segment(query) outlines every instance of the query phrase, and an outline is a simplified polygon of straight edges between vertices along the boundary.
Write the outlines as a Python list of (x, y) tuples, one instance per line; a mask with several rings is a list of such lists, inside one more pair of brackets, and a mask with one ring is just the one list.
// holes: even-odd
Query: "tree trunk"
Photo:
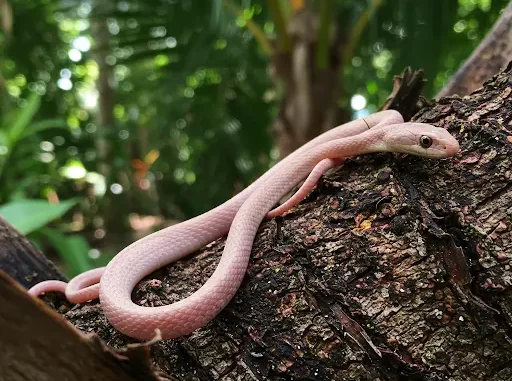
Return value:
[[(111, 5), (103, 1), (97, 1), (95, 7), (96, 14), (93, 18), (92, 33), (97, 44), (95, 58), (99, 73), (96, 83), (98, 90), (98, 109), (97, 122), (99, 130), (95, 136), (95, 143), (97, 154), (98, 172), (104, 176), (107, 186), (107, 195), (100, 201), (103, 219), (101, 226), (107, 234), (106, 238), (109, 244), (116, 243), (118, 234), (125, 234), (129, 229), (128, 219), (127, 196), (130, 185), (129, 176), (125, 171), (117, 168), (113, 171), (112, 165), (114, 155), (111, 141), (117, 141), (117, 131), (114, 127), (116, 123), (114, 112), (116, 95), (115, 88), (115, 78), (113, 66), (107, 62), (112, 53), (110, 47), (110, 34), (107, 21), (102, 14), (109, 11)], [(112, 183), (119, 183), (123, 189), (122, 193), (114, 194), (109, 192), (109, 188)], [(115, 136), (109, 136), (106, 131), (114, 131)], [(130, 157), (127, 151), (126, 156)]]
[[(336, 36), (336, 32), (330, 29), (325, 41), (318, 39), (319, 18), (311, 9), (304, 7), (293, 14), (289, 23), (288, 32), (291, 38), (291, 45), (290, 50), (278, 49), (272, 60), (272, 70), (277, 84), (277, 88), (281, 88), (283, 93), (279, 113), (273, 125), (273, 129), (276, 134), (280, 157), (283, 158), (318, 135), (332, 128), (339, 122), (340, 116), (343, 111), (338, 108), (337, 100), (342, 89), (340, 81), (341, 57), (340, 42)], [(316, 58), (317, 50), (322, 42), (328, 45), (328, 57), (325, 67), (319, 67)], [(345, 115), (344, 120), (350, 119)]]
[[(157, 368), (178, 380), (398, 380), (503, 381), (512, 379), (512, 269), (512, 69), (512, 64), (469, 97), (453, 96), (421, 109), (412, 119), (444, 127), (459, 140), (462, 150), (455, 158), (439, 161), (394, 154), (374, 154), (354, 159), (324, 178), (304, 202), (284, 216), (262, 223), (254, 244), (250, 265), (244, 282), (233, 301), (214, 321), (187, 337), (155, 343), (151, 347), (152, 360)], [(134, 301), (145, 306), (156, 306), (174, 302), (189, 295), (206, 281), (218, 263), (225, 240), (220, 239), (184, 261), (162, 268), (139, 283), (133, 294)], [(99, 303), (93, 302), (70, 309), (63, 305), (59, 311), (81, 331), (96, 333), (111, 346), (119, 348), (133, 342), (111, 328), (102, 314)], [(152, 278), (162, 280), (161, 288), (153, 288)]]
[(58, 380), (89, 381), (93, 380), (112, 381), (170, 381), (175, 379), (158, 376), (150, 363), (148, 345), (136, 346), (117, 354), (111, 350), (96, 336), (88, 337), (78, 332), (59, 315), (52, 311), (40, 301), (36, 303), (21, 287), (8, 278), (0, 270), (0, 381), (51, 381)]
[(24, 287), (28, 288), (46, 279), (65, 280), (65, 276), (37, 249), (30, 243), (28, 239), (14, 229), (4, 218), (0, 217), (0, 271), (4, 272)]

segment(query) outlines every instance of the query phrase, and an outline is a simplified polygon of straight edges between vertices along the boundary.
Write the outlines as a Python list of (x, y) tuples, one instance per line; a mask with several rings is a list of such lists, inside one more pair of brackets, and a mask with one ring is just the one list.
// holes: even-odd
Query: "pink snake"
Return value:
[[(79, 275), (67, 284), (59, 281), (44, 281), (32, 287), (28, 292), (34, 296), (51, 291), (65, 292), (66, 296), (71, 302), (80, 303), (99, 298), (106, 317), (115, 328), (128, 336), (139, 339), (152, 339), (158, 329), (163, 340), (186, 335), (207, 324), (231, 301), (241, 284), (246, 272), (254, 239), (261, 223), (265, 217), (272, 217), (283, 213), (301, 200), (314, 186), (319, 177), (328, 169), (340, 163), (346, 157), (375, 152), (391, 152), (406, 153), (434, 159), (441, 159), (455, 155), (459, 150), (459, 143), (444, 129), (421, 123), (403, 123), (402, 115), (389, 109), (343, 125), (328, 131), (301, 147), (277, 164), (242, 192), (219, 206), (199, 216), (156, 232), (133, 243), (113, 258), (106, 268), (95, 269)], [(215, 271), (203, 286), (192, 295), (171, 305), (152, 307), (143, 307), (132, 302), (131, 297), (132, 290), (141, 279), (158, 269), (192, 253), (209, 243), (225, 235), (229, 231), (221, 259)], [(309, 173), (309, 178), (294, 196), (272, 212), (267, 212)]]

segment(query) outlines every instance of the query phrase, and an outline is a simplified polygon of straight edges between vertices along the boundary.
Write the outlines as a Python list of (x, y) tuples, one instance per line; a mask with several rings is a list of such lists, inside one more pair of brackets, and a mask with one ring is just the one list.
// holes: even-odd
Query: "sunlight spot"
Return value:
[(99, 94), (97, 90), (82, 90), (84, 91), (80, 91), (79, 96), (81, 100), (83, 107), (87, 109), (93, 109), (97, 106)]
[(365, 97), (359, 94), (355, 94), (351, 99), (351, 108), (357, 111), (361, 110), (366, 107), (367, 102)]
[(106, 190), (106, 184), (105, 177), (102, 175), (96, 172), (88, 172), (85, 178), (85, 180), (89, 183), (93, 185), (94, 189), (94, 194), (97, 196), (102, 196), (105, 194)]
[(69, 155), (74, 156), (78, 154), (78, 150), (76, 146), (69, 146), (66, 151)]
[(60, 78), (57, 83), (58, 87), (62, 89), (63, 90), (67, 91), (72, 89), (73, 85), (70, 79), (66, 78)]
[(45, 151), (49, 152), (54, 150), (54, 144), (48, 141), (42, 141), (40, 144), (40, 148)]
[(106, 233), (105, 232), (103, 229), (97, 229), (96, 231), (95, 229), (94, 236), (96, 239), (100, 239), (104, 238)]
[(74, 48), (82, 52), (85, 52), (90, 50), (91, 46), (89, 39), (83, 36), (75, 38), (72, 43), (73, 48)]
[(184, 92), (184, 96), (188, 98), (192, 98), (194, 95), (194, 90), (192, 88), (186, 87), (188, 88), (185, 88)]
[(174, 172), (174, 178), (179, 181), (183, 179), (185, 175), (185, 171), (181, 168), (177, 168)]
[(109, 32), (113, 35), (117, 35), (119, 33), (120, 29), (119, 25), (118, 24), (115, 20), (110, 19), (109, 21), (108, 19), (108, 28)]
[(99, 258), (101, 253), (100, 252), (98, 249), (90, 249), (88, 252), (88, 256), (92, 259), (97, 259)]
[(40, 154), (40, 160), (45, 163), (49, 163), (53, 161), (55, 157), (53, 153), (45, 152)]
[(61, 78), (70, 79), (72, 74), (70, 70), (66, 68), (60, 71), (60, 76)]
[(190, 185), (194, 183), (196, 179), (196, 176), (194, 172), (187, 172), (185, 176), (185, 182)]
[(124, 129), (119, 131), (118, 135), (120, 139), (125, 140), (129, 137), (129, 131)]
[(467, 24), (465, 20), (461, 20), (454, 24), (453, 30), (457, 33), (460, 33), (466, 30)]
[(79, 50), (75, 49), (71, 49), (68, 53), (69, 58), (74, 62), (77, 62), (81, 60), (82, 56), (81, 52)]
[(119, 183), (115, 183), (110, 186), (110, 189), (112, 193), (117, 195), (122, 193), (123, 192), (123, 188), (122, 185), (118, 184)]
[(157, 27), (155, 27), (150, 30), (150, 35), (151, 33), (152, 37), (158, 38), (159, 37), (164, 37), (167, 33), (167, 31), (165, 27), (161, 26)]
[(150, 181), (146, 179), (143, 179), (139, 181), (139, 187), (143, 190), (148, 190), (150, 187)]
[(87, 173), (86, 169), (85, 168), (81, 162), (77, 160), (71, 160), (65, 165), (67, 166), (62, 167), (60, 171), (61, 175), (69, 179), (81, 179), (85, 177)]

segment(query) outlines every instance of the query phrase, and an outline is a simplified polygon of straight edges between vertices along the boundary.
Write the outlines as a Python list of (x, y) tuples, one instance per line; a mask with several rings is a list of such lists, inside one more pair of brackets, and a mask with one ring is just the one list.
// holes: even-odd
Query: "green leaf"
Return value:
[(26, 235), (43, 227), (55, 219), (62, 216), (73, 206), (78, 202), (74, 199), (63, 201), (58, 204), (51, 204), (47, 201), (34, 199), (21, 199), (9, 203), (0, 207), (0, 215), (3, 217), (21, 233)]
[(61, 119), (49, 119), (45, 120), (31, 124), (25, 130), (23, 134), (20, 138), (25, 138), (29, 136), (33, 135), (41, 131), (47, 130), (52, 128), (67, 129), (67, 125), (65, 121)]
[(291, 10), (290, 10), (288, 1), (285, 2), (281, 1), (277, 2), (274, 0), (269, 0), (268, 5), (271, 15), (277, 31), (277, 37), (278, 45), (280, 49), (286, 52), (290, 51), (292, 47), (292, 41), (290, 36), (288, 33), (288, 22), (290, 15)]
[(83, 236), (75, 235), (67, 236), (55, 229), (45, 227), (39, 230), (39, 232), (47, 237), (51, 245), (55, 248), (62, 260), (71, 266), (71, 270), (69, 276), (74, 276), (92, 268), (88, 255), (90, 248), (89, 244)]
[(273, 48), (271, 43), (265, 34), (264, 30), (255, 22), (252, 19), (243, 17), (243, 10), (231, 1), (229, 0), (224, 0), (224, 4), (233, 12), (238, 16), (244, 19), (247, 27), (252, 33), (254, 37), (259, 44), (263, 51), (270, 57), (273, 53)]
[(8, 146), (8, 139), (7, 134), (3, 131), (0, 130), (0, 145), (4, 146)]
[(222, 0), (213, 0), (212, 3), (211, 21), (211, 25), (215, 27), (219, 26), (221, 21), (222, 9), (223, 7)]
[(25, 107), (19, 109), (17, 113), (16, 118), (12, 125), (7, 126), (8, 135), (10, 147), (12, 147), (25, 133), (26, 128), (32, 120), (34, 116), (39, 109), (41, 101), (41, 97), (36, 93), (32, 93), (28, 98), (27, 103)]

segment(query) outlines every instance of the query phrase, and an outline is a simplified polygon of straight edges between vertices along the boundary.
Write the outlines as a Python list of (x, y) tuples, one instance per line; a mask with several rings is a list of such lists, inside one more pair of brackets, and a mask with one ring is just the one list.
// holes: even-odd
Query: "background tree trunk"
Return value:
[[(113, 136), (108, 135), (109, 128), (117, 123), (113, 113), (116, 102), (115, 75), (113, 65), (108, 63), (109, 58), (114, 58), (109, 44), (110, 36), (108, 21), (104, 15), (112, 5), (98, 0), (95, 10), (96, 14), (93, 25), (92, 32), (97, 46), (96, 49), (95, 60), (98, 66), (99, 75), (97, 80), (98, 98), (98, 108), (97, 123), (99, 129), (95, 137), (95, 142), (98, 161), (98, 172), (104, 176), (107, 186), (107, 196), (101, 201), (104, 219), (101, 225), (108, 236), (107, 241), (111, 244), (116, 242), (120, 233), (125, 234), (129, 228), (128, 217), (126, 211), (128, 202), (126, 194), (130, 186), (129, 175), (124, 169), (115, 168), (113, 148), (117, 144), (113, 143), (118, 139), (117, 133)], [(109, 193), (109, 188), (112, 183), (118, 183), (123, 187), (123, 191), (118, 194)]]
[[(511, 294), (512, 226), (512, 69), (512, 64), (470, 96), (445, 98), (420, 110), (413, 120), (441, 125), (458, 138), (463, 151), (453, 159), (436, 161), (391, 154), (369, 155), (352, 160), (321, 180), (316, 190), (302, 203), (286, 215), (263, 223), (254, 244), (250, 266), (243, 284), (233, 301), (214, 321), (187, 337), (159, 342), (151, 346), (152, 359), (157, 368), (178, 380), (402, 380), (503, 381), (512, 379), (512, 299)], [(156, 306), (171, 303), (186, 297), (206, 281), (218, 263), (225, 241), (221, 238), (190, 258), (159, 270), (139, 283), (132, 298), (141, 305)], [(133, 341), (113, 330), (102, 314), (99, 304), (92, 302), (69, 310), (64, 304), (59, 311), (83, 332), (95, 332), (112, 347), (122, 347)], [(160, 289), (151, 288), (147, 280), (162, 279)]]
[[(337, 37), (338, 32), (326, 20), (321, 24), (328, 28), (326, 36), (319, 38), (320, 17), (309, 8), (304, 7), (293, 14), (288, 26), (288, 33), (291, 39), (289, 49), (279, 48), (272, 61), (272, 69), (277, 83), (277, 87), (282, 89), (283, 94), (279, 112), (273, 126), (277, 139), (277, 144), (281, 158), (286, 156), (315, 137), (335, 126), (339, 122), (341, 111), (336, 102), (342, 89), (340, 81), (341, 57), (340, 41)], [(317, 62), (316, 57), (321, 44), (327, 45), (326, 62), (321, 63)], [(349, 120), (348, 114), (340, 119)]]

